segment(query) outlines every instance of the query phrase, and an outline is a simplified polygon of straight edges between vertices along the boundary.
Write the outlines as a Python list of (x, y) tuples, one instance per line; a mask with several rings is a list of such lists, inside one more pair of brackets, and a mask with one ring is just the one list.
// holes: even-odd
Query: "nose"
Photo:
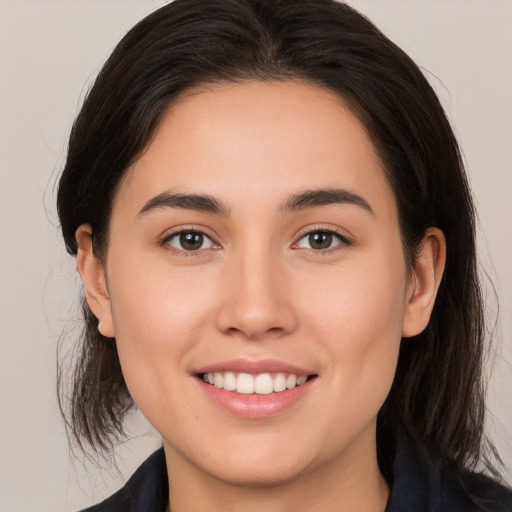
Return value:
[(289, 273), (283, 270), (283, 265), (269, 254), (241, 254), (226, 266), (226, 272), (223, 276), (223, 298), (217, 316), (217, 326), (224, 334), (237, 335), (249, 340), (260, 340), (270, 337), (279, 337), (292, 332), (297, 328), (298, 318), (294, 306)]

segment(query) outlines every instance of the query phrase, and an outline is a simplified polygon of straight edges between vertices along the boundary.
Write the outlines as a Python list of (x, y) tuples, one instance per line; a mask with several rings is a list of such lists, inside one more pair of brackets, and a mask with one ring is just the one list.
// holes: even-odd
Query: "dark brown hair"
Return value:
[[(485, 406), (481, 371), (484, 346), (483, 307), (476, 266), (475, 239), (475, 214), (457, 142), (438, 99), (417, 65), (363, 16), (349, 6), (330, 0), (178, 0), (149, 15), (129, 31), (110, 56), (89, 92), (71, 132), (68, 154), (58, 193), (58, 208), (66, 247), (71, 254), (77, 254), (76, 230), (82, 223), (92, 225), (94, 249), (101, 259), (108, 247), (109, 218), (116, 188), (129, 165), (142, 153), (168, 106), (181, 94), (195, 86), (222, 81), (266, 80), (296, 80), (324, 87), (341, 96), (366, 127), (382, 159), (397, 202), (404, 253), (410, 266), (427, 227), (438, 226), (444, 233), (448, 244), (446, 268), (429, 326), (414, 339), (403, 339), (393, 387), (379, 414), (378, 433), (380, 456), (385, 458), (385, 447), (400, 435), (407, 435), (427, 450), (460, 468), (475, 466), (479, 460), (493, 468), (486, 455), (483, 431)], [(97, 322), (84, 300), (85, 329), (79, 343), (70, 398), (61, 395), (61, 404), (76, 439), (106, 449), (113, 438), (123, 433), (123, 417), (132, 405), (120, 367), (115, 342), (98, 334)]]

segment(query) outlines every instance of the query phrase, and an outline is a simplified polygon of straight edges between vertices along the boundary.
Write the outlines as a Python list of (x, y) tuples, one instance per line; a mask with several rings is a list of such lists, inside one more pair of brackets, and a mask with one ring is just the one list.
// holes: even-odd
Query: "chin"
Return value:
[(258, 488), (266, 488), (280, 486), (284, 485), (295, 480), (304, 472), (305, 468), (296, 462), (292, 461), (277, 461), (274, 459), (263, 464), (246, 460), (242, 463), (234, 465), (228, 465), (221, 463), (212, 468), (208, 468), (207, 472), (216, 479), (237, 487)]
[[(237, 487), (258, 488), (280, 486), (293, 481), (306, 472), (315, 463), (306, 456), (310, 450), (306, 450), (299, 454), (296, 448), (297, 444), (304, 446), (304, 443), (291, 443), (279, 436), (269, 441), (268, 436), (246, 439), (235, 439), (233, 435), (228, 443), (206, 443), (214, 449), (202, 447), (199, 451), (197, 443), (192, 450), (180, 450), (180, 457), (183, 462), (183, 454), (187, 454), (185, 462), (196, 471), (217, 481)], [(166, 449), (166, 456), (172, 460), (176, 456), (176, 451), (168, 445)]]

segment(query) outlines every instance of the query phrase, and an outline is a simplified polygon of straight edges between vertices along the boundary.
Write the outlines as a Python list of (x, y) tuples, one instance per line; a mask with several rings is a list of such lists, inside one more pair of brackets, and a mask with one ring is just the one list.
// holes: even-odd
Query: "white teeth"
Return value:
[(297, 378), (297, 386), (299, 386), (303, 384), (307, 381), (307, 376), (301, 376)]
[(269, 394), (273, 392), (273, 380), (270, 374), (259, 374), (254, 380), (254, 388), (256, 394)]
[(224, 375), (224, 389), (232, 391), (236, 389), (237, 387), (237, 379), (233, 372), (226, 372)]
[(307, 376), (303, 375), (299, 376), (292, 374), (278, 373), (273, 376), (269, 373), (265, 373), (254, 375), (243, 373), (237, 374), (233, 372), (217, 372), (213, 373), (206, 373), (202, 375), (203, 382), (213, 385), (218, 388), (236, 392), (240, 394), (258, 394), (263, 395), (275, 392), (281, 392), (304, 384), (307, 380)]
[(292, 374), (290, 374), (286, 380), (286, 387), (289, 389), (294, 388), (297, 384), (297, 376)]
[(237, 380), (237, 392), (240, 394), (250, 394), (254, 393), (254, 379), (251, 375), (244, 373), (239, 373)]
[(214, 373), (214, 386), (218, 388), (223, 388), (224, 384), (224, 377), (222, 373)]
[(274, 392), (280, 392), (285, 390), (286, 388), (286, 379), (287, 381), (285, 374), (281, 373), (274, 378), (273, 388)]

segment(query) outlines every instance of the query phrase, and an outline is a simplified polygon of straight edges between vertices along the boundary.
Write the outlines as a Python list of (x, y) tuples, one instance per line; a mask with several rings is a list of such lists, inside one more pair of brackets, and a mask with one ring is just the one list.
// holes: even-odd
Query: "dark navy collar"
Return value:
[[(390, 497), (385, 512), (512, 512), (512, 492), (485, 476), (468, 472), (457, 477), (434, 459), (421, 454), (412, 442), (403, 439), (397, 443), (393, 465)], [(109, 498), (98, 505), (89, 508), (82, 512), (165, 512), (168, 501), (168, 479), (164, 452), (163, 448), (154, 453), (141, 465), (123, 488)]]
[(136, 471), (128, 481), (125, 486), (104, 501), (81, 512), (165, 512), (168, 501), (168, 482), (166, 462), (163, 447), (152, 454)]
[(438, 458), (428, 456), (412, 442), (406, 439), (398, 440), (393, 463), (391, 490), (386, 512), (512, 512), (512, 491), (500, 485), (493, 480), (481, 474), (472, 473), (468, 471), (461, 473), (450, 469)]

